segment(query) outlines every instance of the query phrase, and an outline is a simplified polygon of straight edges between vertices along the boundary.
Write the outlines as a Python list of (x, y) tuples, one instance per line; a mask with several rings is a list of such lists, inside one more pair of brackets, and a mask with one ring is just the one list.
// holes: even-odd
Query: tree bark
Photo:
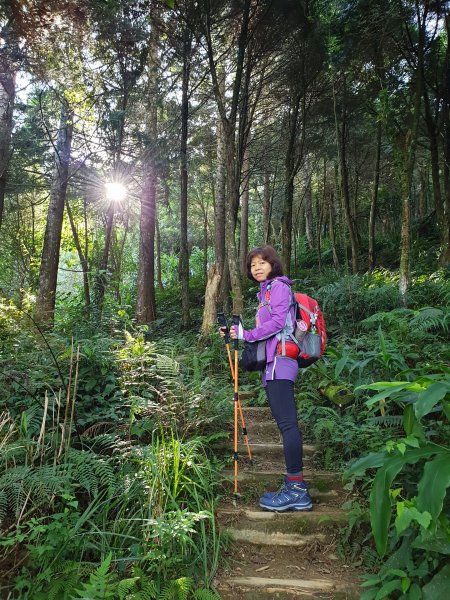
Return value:
[(444, 150), (444, 190), (445, 194), (444, 207), (444, 223), (446, 230), (446, 238), (442, 252), (439, 258), (439, 265), (444, 266), (450, 265), (450, 11), (446, 11), (445, 18), (447, 38), (447, 43), (445, 59), (445, 69), (444, 100), (443, 114), (444, 118), (444, 134), (443, 138)]
[(333, 263), (336, 270), (340, 270), (340, 265), (337, 251), (336, 238), (335, 212), (334, 209), (334, 195), (331, 190), (327, 192), (328, 214), (328, 228), (331, 246), (332, 247)]
[(0, 62), (0, 229), (2, 224), (4, 207), (4, 202), (6, 187), (7, 170), (11, 154), (11, 138), (13, 123), (13, 115), (16, 86), (15, 87), (16, 71), (14, 65), (13, 55), (16, 50), (16, 43), (14, 34), (8, 32), (5, 36), (11, 38), (12, 42), (10, 48), (2, 47)]
[(352, 249), (352, 272), (356, 274), (359, 269), (359, 246), (357, 228), (352, 214), (348, 175), (347, 154), (348, 132), (348, 121), (346, 87), (346, 76), (344, 73), (343, 78), (343, 92), (341, 116), (341, 125), (339, 128), (339, 121), (337, 109), (337, 101), (335, 87), (333, 82), (333, 100), (335, 120), (336, 134), (339, 168), (341, 197)]
[(246, 259), (248, 251), (248, 231), (249, 209), (249, 190), (250, 170), (249, 147), (248, 143), (247, 143), (244, 154), (243, 167), (243, 187), (241, 197), (241, 216), (240, 239), (240, 248), (239, 252), (240, 258), (240, 266), (242, 275), (246, 277)]
[(52, 327), (54, 323), (54, 317), (59, 259), (64, 210), (68, 181), (73, 129), (73, 113), (64, 98), (62, 104), (59, 129), (55, 155), (55, 171), (50, 196), (39, 277), (39, 283), (36, 304), (35, 318), (38, 323), (45, 327)]
[(74, 240), (75, 246), (77, 251), (83, 274), (83, 288), (84, 294), (85, 304), (87, 311), (89, 311), (91, 302), (90, 299), (90, 292), (89, 279), (88, 275), (89, 269), (87, 258), (84, 253), (82, 248), (80, 239), (73, 216), (68, 199), (67, 198), (66, 203), (67, 212)]
[(181, 286), (181, 323), (184, 330), (188, 327), (190, 322), (189, 307), (189, 260), (188, 237), (188, 181), (187, 158), (188, 123), (189, 115), (189, 106), (188, 91), (190, 74), (191, 34), (187, 26), (184, 31), (183, 42), (183, 66), (182, 85), (181, 118), (180, 161), (180, 244), (179, 267), (179, 278)]
[(372, 196), (370, 208), (369, 221), (368, 260), (369, 271), (372, 271), (375, 267), (376, 258), (375, 247), (375, 228), (377, 207), (379, 187), (380, 172), (381, 152), (382, 130), (382, 126), (380, 122), (377, 125), (377, 131), (376, 154), (374, 173), (374, 179)]
[[(211, 267), (208, 276), (208, 282), (206, 286), (204, 315), (202, 324), (201, 333), (202, 338), (206, 338), (210, 333), (216, 322), (217, 318), (217, 297), (218, 297), (220, 281), (221, 277), (219, 272), (217, 263), (214, 263)], [(207, 310), (209, 312), (205, 314)]]
[(159, 221), (158, 217), (156, 216), (155, 228), (156, 244), (156, 257), (157, 255), (156, 264), (156, 270), (158, 287), (162, 292), (164, 289), (162, 278), (162, 272), (161, 255), (162, 251), (161, 246), (161, 239)]
[(311, 178), (308, 178), (304, 195), (304, 202), (303, 202), (305, 222), (305, 230), (306, 238), (310, 252), (314, 249), (313, 219), (312, 200), (312, 195)]
[(270, 224), (271, 202), (271, 196), (270, 173), (265, 169), (264, 176), (263, 203), (263, 244), (269, 244), (270, 234)]
[(159, 61), (158, 57), (159, 31), (156, 25), (157, 16), (153, 15), (153, 27), (149, 44), (148, 61), (148, 100), (146, 130), (147, 143), (143, 155), (144, 182), (141, 197), (140, 231), (139, 250), (139, 262), (137, 282), (137, 293), (136, 316), (137, 323), (144, 324), (154, 321), (156, 317), (155, 282), (155, 235), (156, 213), (156, 198), (157, 176), (156, 172), (157, 130), (158, 121), (157, 116), (158, 82)]
[[(226, 173), (225, 152), (224, 129), (221, 116), (219, 115), (217, 121), (217, 143), (216, 166), (216, 189), (213, 188), (214, 204), (215, 236), (214, 240), (215, 254), (215, 262), (214, 277), (207, 277), (206, 283), (205, 300), (205, 306), (203, 314), (202, 331), (210, 331), (216, 321), (217, 303), (219, 296), (228, 296), (228, 289), (224, 290), (222, 284), (224, 280), (223, 276), (226, 258), (225, 247), (225, 207), (226, 185)], [(219, 93), (223, 99), (225, 96), (225, 72), (223, 67), (219, 67), (217, 71)], [(217, 285), (221, 285), (220, 294), (208, 287)], [(215, 302), (214, 306), (209, 305), (210, 302)]]

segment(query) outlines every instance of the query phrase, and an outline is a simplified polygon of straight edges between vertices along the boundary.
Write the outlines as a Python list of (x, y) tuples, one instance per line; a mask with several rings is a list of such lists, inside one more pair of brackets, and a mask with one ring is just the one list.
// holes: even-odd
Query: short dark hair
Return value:
[(272, 267), (272, 270), (268, 278), (272, 278), (284, 275), (282, 262), (275, 249), (269, 245), (264, 245), (266, 246), (257, 247), (251, 250), (248, 254), (246, 260), (247, 277), (254, 281), (258, 281), (251, 275), (251, 265), (252, 261), (256, 256), (260, 256), (264, 260), (270, 263)]

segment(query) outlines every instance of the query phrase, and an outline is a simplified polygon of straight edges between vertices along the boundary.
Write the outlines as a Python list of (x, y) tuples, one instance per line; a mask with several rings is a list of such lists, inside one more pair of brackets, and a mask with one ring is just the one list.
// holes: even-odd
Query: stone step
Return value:
[(240, 529), (231, 527), (220, 529), (234, 541), (267, 546), (287, 546), (304, 547), (309, 546), (317, 542), (324, 542), (328, 538), (324, 533), (318, 532), (311, 534), (302, 534), (275, 532), (268, 533), (254, 529)]
[(225, 507), (217, 509), (217, 515), (220, 527), (242, 530), (251, 530), (270, 535), (277, 533), (309, 534), (319, 531), (324, 531), (331, 536), (333, 531), (337, 531), (341, 526), (347, 523), (347, 517), (343, 510), (318, 504), (313, 511), (276, 513), (255, 508), (241, 508)]
[(331, 578), (297, 579), (289, 579), (258, 577), (231, 577), (228, 581), (228, 590), (219, 589), (222, 600), (263, 600), (269, 599), (286, 600), (298, 599), (331, 600), (356, 600), (361, 596), (357, 586)]
[[(250, 447), (252, 455), (256, 457), (261, 456), (273, 459), (280, 459), (282, 464), (284, 461), (284, 453), (282, 444), (273, 442), (267, 443), (253, 443), (249, 438)], [(221, 442), (214, 447), (222, 453), (225, 451), (233, 452), (233, 439), (230, 435), (230, 441), (226, 442)], [(315, 446), (307, 444), (303, 445), (303, 453), (304, 457), (309, 457), (313, 455), (316, 450)], [(241, 456), (247, 455), (247, 446), (240, 436), (238, 443), (238, 451)]]
[[(263, 492), (268, 490), (273, 491), (277, 490), (281, 485), (284, 477), (280, 474), (280, 470), (276, 471), (258, 471), (249, 466), (247, 469), (239, 469), (238, 474), (238, 490), (240, 497), (238, 500), (238, 505), (245, 503), (251, 505), (256, 503)], [(309, 487), (309, 492), (315, 504), (325, 504), (329, 507), (339, 508), (347, 498), (342, 488), (342, 483), (338, 472), (316, 471), (305, 470), (305, 478)], [(233, 493), (234, 472), (230, 470), (223, 471), (224, 479), (223, 486), (227, 495)]]
[(217, 579), (221, 600), (256, 600), (270, 598), (288, 599), (299, 598), (354, 600), (359, 599), (358, 580), (358, 573), (349, 565), (342, 562), (332, 548), (333, 544), (328, 539), (324, 542), (316, 537), (308, 538), (308, 544), (298, 546), (251, 544), (244, 542), (234, 541), (225, 553), (223, 566)]

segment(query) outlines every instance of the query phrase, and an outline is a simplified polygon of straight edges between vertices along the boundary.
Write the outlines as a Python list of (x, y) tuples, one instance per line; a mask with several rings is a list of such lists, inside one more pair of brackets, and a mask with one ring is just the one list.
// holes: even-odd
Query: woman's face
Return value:
[(262, 282), (266, 280), (270, 274), (272, 270), (272, 264), (265, 260), (260, 256), (255, 256), (252, 260), (250, 265), (252, 277), (258, 282)]

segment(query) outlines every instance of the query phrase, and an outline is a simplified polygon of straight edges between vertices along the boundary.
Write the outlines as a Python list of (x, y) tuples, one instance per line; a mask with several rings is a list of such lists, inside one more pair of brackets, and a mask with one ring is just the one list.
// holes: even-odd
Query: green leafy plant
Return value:
[[(448, 576), (448, 569), (444, 558), (450, 554), (450, 522), (444, 509), (450, 482), (450, 448), (447, 439), (432, 441), (427, 438), (424, 418), (437, 409), (441, 415), (450, 418), (450, 373), (418, 378), (411, 382), (405, 381), (376, 383), (361, 387), (379, 392), (366, 402), (369, 407), (382, 400), (394, 402), (403, 409), (403, 425), (405, 437), (388, 441), (384, 450), (364, 456), (355, 462), (345, 473), (346, 478), (362, 476), (368, 469), (377, 469), (371, 487), (369, 509), (372, 532), (378, 554), (383, 558), (389, 550), (391, 554), (376, 577), (369, 577), (363, 586), (367, 588), (363, 596), (364, 600), (383, 599), (397, 590), (404, 599), (439, 598), (433, 595), (432, 589), (439, 589)], [(403, 483), (399, 485), (396, 480), (403, 471)]]

